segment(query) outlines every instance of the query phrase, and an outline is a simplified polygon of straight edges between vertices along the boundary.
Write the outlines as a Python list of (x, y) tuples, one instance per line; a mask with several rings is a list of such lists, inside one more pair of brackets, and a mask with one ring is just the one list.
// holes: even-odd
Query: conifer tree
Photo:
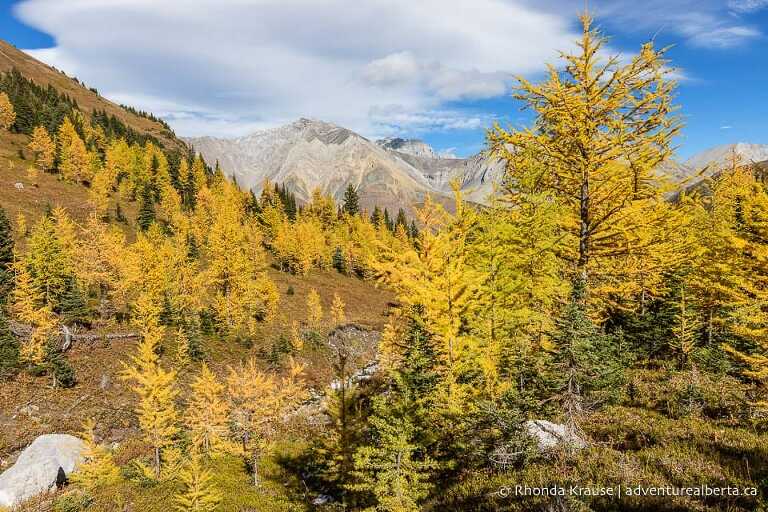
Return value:
[(71, 475), (71, 481), (83, 487), (90, 492), (102, 486), (117, 483), (120, 478), (120, 472), (110, 451), (105, 447), (97, 443), (95, 436), (96, 422), (92, 419), (87, 419), (81, 436), (85, 443), (85, 450), (83, 454), (83, 461), (77, 466), (77, 470)]
[(580, 279), (576, 278), (570, 299), (557, 323), (556, 330), (553, 336), (556, 351), (554, 356), (556, 395), (560, 400), (566, 416), (567, 427), (575, 432), (579, 431), (579, 420), (588, 408), (607, 401), (616, 393), (623, 378), (623, 363), (618, 352), (618, 348), (610, 336), (600, 331), (587, 314), (584, 299), (585, 288)]
[(56, 145), (45, 127), (41, 126), (37, 126), (33, 131), (31, 140), (28, 145), (29, 150), (32, 151), (35, 157), (35, 165), (37, 169), (43, 172), (50, 172), (53, 168), (56, 150)]
[(228, 423), (228, 408), (223, 396), (224, 385), (220, 383), (204, 362), (199, 375), (192, 384), (192, 396), (185, 415), (185, 420), (188, 427), (193, 445), (204, 454), (222, 451), (225, 447)]
[(0, 129), (5, 129), (10, 130), (16, 119), (16, 113), (12, 104), (8, 96), (5, 92), (0, 92)]
[(286, 411), (304, 398), (304, 392), (300, 377), (303, 368), (292, 361), (286, 376), (279, 380), (273, 375), (260, 371), (255, 360), (251, 359), (235, 368), (230, 367), (227, 382), (227, 392), (230, 414), (230, 426), (232, 433), (241, 446), (244, 458), (248, 461), (252, 468), (254, 485), (260, 485), (258, 469), (261, 453), (273, 439), (274, 434), (278, 432)]
[(675, 315), (675, 323), (672, 329), (673, 338), (673, 346), (678, 355), (680, 368), (685, 368), (696, 345), (699, 337), (699, 329), (700, 325), (697, 314), (691, 303), (691, 300), (684, 284), (679, 293), (679, 297), (677, 300), (677, 311)]
[(306, 301), (307, 311), (307, 322), (311, 330), (318, 330), (322, 324), (323, 316), (323, 309), (320, 297), (316, 289), (312, 288), (308, 292)]
[(359, 199), (357, 191), (351, 183), (349, 183), (345, 191), (344, 198), (343, 209), (348, 215), (352, 216), (356, 215), (360, 212)]
[(13, 293), (13, 311), (21, 322), (29, 324), (32, 328), (32, 334), (22, 342), (20, 349), (20, 360), (33, 365), (39, 365), (44, 363), (46, 356), (46, 350), (56, 329), (56, 321), (49, 305), (45, 304), (45, 295), (34, 282), (26, 266), (20, 261), (15, 265), (16, 275), (16, 281)]
[(223, 497), (221, 493), (215, 486), (212, 473), (203, 467), (201, 457), (194, 452), (180, 473), (179, 478), (185, 490), (175, 496), (176, 508), (179, 512), (215, 512)]
[(156, 215), (155, 213), (154, 200), (151, 189), (146, 185), (142, 190), (140, 198), (139, 212), (137, 218), (137, 223), (142, 231), (147, 231), (151, 225), (155, 222)]
[(383, 224), (390, 232), (394, 231), (394, 224), (391, 218), (387, 209), (387, 208), (384, 209), (383, 218)]
[(20, 349), (19, 342), (15, 335), (11, 332), (7, 317), (4, 308), (0, 308), (0, 381), (13, 374), (18, 366), (20, 361)]
[(123, 376), (134, 384), (133, 389), (138, 396), (139, 402), (136, 411), (145, 438), (154, 451), (154, 477), (159, 478), (161, 474), (163, 450), (171, 446), (175, 435), (179, 432), (178, 423), (179, 419), (175, 404), (175, 400), (178, 394), (175, 384), (176, 372), (163, 370), (157, 352), (163, 336), (163, 328), (159, 324), (159, 308), (150, 297), (144, 296), (137, 304), (137, 322), (141, 327), (141, 341), (136, 355), (131, 357), (130, 365), (126, 365)]
[[(354, 464), (357, 483), (350, 486), (353, 490), (369, 491), (374, 495), (376, 503), (374, 510), (385, 512), (417, 512), (422, 510), (421, 503), (429, 494), (431, 487), (429, 482), (430, 470), (435, 468), (435, 464), (430, 458), (417, 453), (417, 447), (412, 443), (413, 427), (406, 418), (392, 423), (387, 417), (375, 415), (370, 421), (374, 434), (373, 444), (357, 449)], [(380, 414), (382, 406), (377, 406), (375, 411)]]
[(69, 118), (65, 118), (64, 122), (60, 126), (58, 131), (56, 140), (57, 144), (58, 169), (63, 179), (71, 181), (86, 181), (89, 177), (89, 170), (91, 161), (85, 145)]
[[(551, 67), (547, 81), (537, 85), (521, 79), (516, 97), (530, 106), (537, 116), (534, 129), (508, 132), (498, 126), (489, 133), (489, 143), (495, 155), (508, 161), (506, 189), (510, 200), (515, 201), (522, 192), (546, 193), (568, 208), (570, 219), (565, 225), (568, 237), (567, 256), (579, 278), (586, 281), (591, 272), (606, 271), (600, 267), (612, 258), (640, 249), (640, 244), (632, 235), (640, 227), (652, 226), (660, 221), (656, 206), (663, 203), (654, 169), (670, 156), (672, 140), (679, 131), (680, 123), (672, 114), (673, 81), (668, 79), (671, 71), (665, 64), (664, 50), (655, 50), (652, 43), (644, 44), (637, 55), (625, 64), (617, 57), (602, 58), (605, 38), (592, 27), (592, 18), (586, 13), (581, 18), (583, 30), (576, 54), (563, 54), (566, 65), (563, 71)], [(642, 216), (631, 214), (643, 210)]]
[(15, 244), (11, 224), (5, 210), (0, 207), (0, 306), (6, 304), (13, 287), (14, 275), (13, 267), (14, 257), (14, 250)]
[(383, 222), (383, 215), (378, 205), (377, 204), (374, 208), (372, 215), (371, 213), (371, 218), (370, 220), (373, 225), (378, 228)]
[(334, 327), (342, 324), (346, 322), (345, 304), (341, 298), (337, 293), (334, 293), (334, 296), (330, 312), (331, 320), (332, 324)]
[(407, 233), (408, 229), (408, 223), (405, 214), (404, 210), (401, 208), (399, 208), (395, 223), (395, 229), (399, 226), (401, 226)]

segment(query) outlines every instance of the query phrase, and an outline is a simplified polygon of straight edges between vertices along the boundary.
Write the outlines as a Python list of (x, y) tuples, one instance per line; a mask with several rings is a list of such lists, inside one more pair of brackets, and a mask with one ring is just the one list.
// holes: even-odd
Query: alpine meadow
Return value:
[[(505, 95), (522, 113), (511, 123), (502, 115), (485, 118), (483, 151), (462, 159), (393, 133), (382, 140), (312, 118), (234, 138), (175, 134), (177, 117), (129, 106), (46, 63), (44, 56), (0, 41), (0, 508), (17, 512), (584, 511), (768, 511), (768, 145), (731, 144), (685, 164), (677, 160), (689, 117), (677, 81), (686, 80), (655, 36), (626, 53), (614, 49), (625, 42), (607, 38), (600, 9), (570, 20), (575, 39), (537, 73), (517, 73)], [(407, 51), (396, 54), (398, 74), (433, 72), (442, 86), (458, 75), (439, 63), (410, 66)], [(137, 73), (137, 62), (115, 55), (126, 74)], [(381, 62), (365, 76), (387, 84)], [(350, 103), (358, 100), (355, 80), (347, 77)], [(151, 79), (136, 98), (157, 94)], [(235, 83), (227, 99), (242, 94)], [(353, 44), (339, 33), (338, 45)]]

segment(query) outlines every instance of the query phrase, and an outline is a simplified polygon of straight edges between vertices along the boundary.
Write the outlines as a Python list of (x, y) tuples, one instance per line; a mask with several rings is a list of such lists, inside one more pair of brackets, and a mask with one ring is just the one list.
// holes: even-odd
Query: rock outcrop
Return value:
[(38, 437), (21, 453), (14, 465), (0, 475), (0, 506), (12, 507), (21, 502), (34, 496), (49, 491), (66, 482), (68, 476), (75, 468), (80, 461), (85, 447), (84, 442), (76, 437), (64, 434), (47, 434)]
[(527, 420), (524, 425), (527, 432), (535, 442), (540, 452), (547, 452), (559, 447), (563, 447), (569, 449), (580, 449), (586, 447), (586, 442), (574, 432), (565, 425), (559, 424), (544, 420)]

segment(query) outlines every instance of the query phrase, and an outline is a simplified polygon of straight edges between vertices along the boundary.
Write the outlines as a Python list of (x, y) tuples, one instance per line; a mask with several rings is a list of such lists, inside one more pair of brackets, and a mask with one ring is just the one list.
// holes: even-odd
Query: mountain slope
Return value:
[(184, 139), (209, 162), (218, 161), (224, 172), (234, 176), (241, 185), (259, 191), (265, 179), (284, 184), (302, 201), (307, 201), (315, 187), (341, 201), (347, 184), (352, 184), (357, 190), (364, 207), (371, 209), (375, 204), (393, 210), (402, 207), (410, 211), (428, 195), (446, 204), (451, 204), (451, 180), (458, 179), (467, 200), (484, 203), (504, 168), (500, 163), (491, 161), (480, 154), (468, 159), (440, 158), (430, 146), (419, 140), (387, 139), (373, 142), (347, 129), (321, 121), (301, 119), (286, 126), (262, 131), (243, 137), (232, 139), (205, 137)]
[(184, 139), (210, 162), (218, 161), (223, 170), (236, 178), (240, 185), (259, 191), (265, 179), (284, 184), (302, 201), (307, 201), (316, 187), (341, 202), (347, 184), (352, 184), (358, 191), (362, 205), (369, 209), (376, 205), (394, 210), (400, 207), (410, 209), (423, 202), (428, 193), (444, 201), (440, 191), (433, 188), (421, 172), (398, 154), (387, 150), (350, 130), (322, 121), (301, 119), (286, 126), (262, 131), (237, 139), (224, 139), (208, 137)]
[(76, 101), (80, 109), (85, 113), (90, 113), (94, 110), (104, 111), (108, 114), (116, 117), (128, 126), (140, 133), (153, 136), (169, 148), (181, 149), (185, 147), (165, 125), (148, 117), (135, 114), (104, 98), (97, 93), (52, 67), (34, 58), (4, 41), (0, 39), (0, 72), (6, 72), (16, 69), (25, 77), (43, 86), (51, 85), (60, 92), (67, 95)]
[(740, 142), (740, 143), (717, 146), (697, 154), (686, 161), (685, 164), (688, 168), (695, 170), (700, 170), (708, 165), (714, 170), (718, 170), (728, 163), (733, 151), (741, 158), (741, 163), (746, 164), (755, 163), (768, 160), (768, 145), (754, 144)]

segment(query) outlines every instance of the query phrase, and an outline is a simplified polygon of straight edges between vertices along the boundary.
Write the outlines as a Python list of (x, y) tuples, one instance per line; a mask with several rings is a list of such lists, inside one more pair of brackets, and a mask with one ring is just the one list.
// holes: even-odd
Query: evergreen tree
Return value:
[(397, 215), (395, 223), (395, 227), (396, 229), (399, 225), (400, 226), (407, 232), (409, 228), (408, 225), (404, 210), (400, 208)]
[(351, 216), (357, 215), (360, 211), (358, 194), (356, 190), (353, 185), (349, 183), (345, 191), (344, 197), (343, 208), (344, 212)]
[(142, 231), (147, 231), (149, 228), (155, 221), (156, 216), (155, 211), (153, 194), (149, 186), (145, 186), (142, 190), (140, 198), (139, 212), (137, 218), (137, 223)]
[(415, 241), (417, 240), (419, 235), (419, 231), (414, 220), (412, 220), (410, 224), (409, 233), (410, 238)]
[(72, 276), (67, 279), (67, 283), (56, 310), (62, 316), (62, 320), (67, 324), (76, 324), (86, 326), (90, 324), (90, 313), (86, 303), (86, 297), (77, 280)]
[(13, 288), (14, 274), (12, 266), (14, 261), (14, 246), (15, 246), (11, 224), (4, 209), (0, 207), (0, 306), (6, 304)]
[(49, 370), (53, 379), (53, 388), (57, 387), (68, 388), (72, 387), (76, 384), (75, 369), (71, 366), (60, 348), (60, 343), (58, 337), (49, 340), (46, 348), (45, 361), (42, 366), (47, 370)]
[(587, 314), (584, 300), (585, 288), (581, 279), (576, 278), (570, 299), (557, 323), (553, 339), (556, 350), (554, 358), (556, 395), (562, 404), (565, 413), (568, 428), (578, 432), (578, 421), (587, 408), (610, 400), (620, 388), (623, 377), (623, 362), (620, 356), (617, 342), (595, 325)]
[(337, 246), (333, 254), (332, 264), (334, 269), (343, 274), (347, 274), (348, 271), (345, 257), (341, 247)]
[(378, 205), (376, 205), (371, 216), (370, 220), (373, 225), (378, 228), (383, 222), (384, 218), (381, 210)]
[(383, 218), (383, 225), (391, 232), (395, 231), (394, 230), (394, 224), (391, 218), (387, 209), (387, 208), (384, 209)]
[(4, 309), (0, 307), (0, 380), (12, 375), (18, 367), (20, 362), (20, 346), (17, 338), (11, 331)]
[(429, 482), (430, 471), (437, 466), (431, 459), (418, 451), (418, 447), (413, 444), (413, 427), (406, 418), (393, 422), (388, 417), (380, 415), (384, 406), (379, 405), (374, 408), (375, 414), (369, 422), (374, 433), (372, 444), (358, 449), (354, 459), (356, 483), (349, 487), (354, 490), (370, 491), (373, 495), (376, 503), (374, 510), (385, 512), (417, 512), (422, 510), (421, 503), (428, 495), (432, 486)]

